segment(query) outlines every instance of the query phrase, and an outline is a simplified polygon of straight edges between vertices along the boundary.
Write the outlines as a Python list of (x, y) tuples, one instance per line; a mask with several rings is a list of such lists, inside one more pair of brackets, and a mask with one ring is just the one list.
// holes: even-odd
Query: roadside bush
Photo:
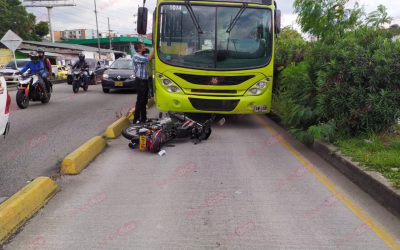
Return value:
[(331, 141), (341, 134), (353, 135), (362, 131), (372, 131), (377, 132), (384, 131), (390, 125), (394, 123), (395, 118), (400, 116), (400, 41), (392, 41), (393, 36), (399, 34), (399, 29), (395, 29), (378, 33), (375, 29), (368, 27), (362, 27), (354, 31), (345, 33), (342, 38), (330, 43), (320, 41), (313, 43), (313, 51), (304, 57), (304, 61), (297, 64), (293, 63), (286, 67), (279, 76), (281, 93), (284, 98), (291, 111), (282, 114), (283, 122), (294, 127), (294, 129), (309, 130), (313, 136)]

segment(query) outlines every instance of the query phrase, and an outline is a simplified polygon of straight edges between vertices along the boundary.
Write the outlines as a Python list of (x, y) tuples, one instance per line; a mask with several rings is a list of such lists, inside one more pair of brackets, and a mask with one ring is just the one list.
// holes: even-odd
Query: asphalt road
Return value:
[[(346, 178), (275, 124), (268, 117), (248, 115), (237, 119), (219, 128), (215, 128), (208, 140), (196, 145), (187, 140), (177, 140), (169, 143), (164, 156), (131, 149), (127, 146), (128, 140), (122, 137), (109, 141), (109, 146), (88, 166), (79, 175), (63, 177), (57, 180), (61, 190), (3, 249), (28, 249), (59, 250), (121, 249), (138, 250), (176, 250), (233, 249), (237, 250), (316, 249), (346, 249), (375, 250), (400, 249), (400, 221)], [(272, 140), (275, 133), (281, 133), (283, 140), (279, 142)], [(158, 113), (153, 105), (150, 111), (152, 117)]]
[(101, 85), (89, 86), (89, 90), (85, 93), (81, 88), (77, 95), (73, 93), (72, 86), (66, 83), (54, 84), (54, 91), (48, 105), (40, 102), (31, 102), (26, 110), (20, 110), (15, 101), (16, 89), (9, 91), (12, 101), (10, 111), (11, 130), (9, 135), (4, 139), (0, 139), (0, 197), (9, 197), (25, 186), (27, 182), (39, 176), (49, 176), (56, 173), (60, 164), (59, 159), (63, 158), (94, 136), (104, 134), (106, 127), (116, 120), (116, 112), (120, 111), (125, 114), (135, 105), (136, 97), (135, 91), (113, 91), (107, 94), (102, 92)]

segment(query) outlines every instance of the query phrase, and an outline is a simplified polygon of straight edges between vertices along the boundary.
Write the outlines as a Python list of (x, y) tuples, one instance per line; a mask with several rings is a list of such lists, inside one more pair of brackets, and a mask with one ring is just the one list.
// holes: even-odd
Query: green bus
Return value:
[[(158, 0), (156, 9), (153, 14), (153, 46), (156, 51), (153, 63), (153, 85), (155, 101), (158, 110), (194, 113), (247, 114), (264, 114), (270, 112), (273, 78), (274, 46), (275, 36), (280, 30), (280, 12), (275, 1), (269, 0), (238, 0), (186, 1)], [(138, 30), (146, 25), (147, 14), (139, 14), (148, 9), (139, 7)]]

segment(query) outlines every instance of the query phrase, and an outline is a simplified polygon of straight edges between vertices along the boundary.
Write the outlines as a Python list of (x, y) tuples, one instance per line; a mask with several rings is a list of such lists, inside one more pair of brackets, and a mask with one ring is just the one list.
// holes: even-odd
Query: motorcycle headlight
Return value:
[(89, 71), (89, 75), (91, 75), (93, 72), (94, 71)]
[(260, 82), (258, 83), (257, 83), (256, 87), (260, 89), (262, 89), (266, 87), (267, 85), (267, 83), (265, 82)]
[(180, 89), (176, 86), (170, 86), (166, 88), (168, 89), (167, 90), (171, 92), (176, 93), (180, 91)]
[(109, 76), (108, 74), (103, 74), (103, 79), (107, 80)]
[(132, 79), (135, 79), (135, 75), (131, 75), (130, 78), (130, 79), (134, 80)]
[(253, 88), (249, 90), (248, 93), (252, 95), (256, 95), (262, 92), (261, 91), (259, 88)]
[(162, 83), (164, 86), (168, 86), (172, 85), (172, 84), (171, 80), (167, 79), (163, 79), (162, 82)]

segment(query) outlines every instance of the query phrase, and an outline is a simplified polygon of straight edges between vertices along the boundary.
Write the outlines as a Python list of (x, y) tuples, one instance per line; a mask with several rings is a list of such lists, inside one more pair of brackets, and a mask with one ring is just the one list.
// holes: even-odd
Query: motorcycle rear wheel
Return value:
[(123, 137), (124, 137), (129, 140), (133, 139), (134, 137), (138, 136), (137, 133), (137, 129), (142, 127), (142, 125), (140, 124), (133, 124), (123, 129), (122, 132)]
[(49, 102), (51, 97), (51, 92), (48, 92), (47, 94), (47, 98), (43, 97), (41, 100), (42, 103), (44, 104)]
[(29, 99), (25, 94), (25, 90), (23, 89), (21, 89), (17, 91), (16, 98), (17, 105), (22, 109), (26, 109), (28, 107), (29, 103)]

